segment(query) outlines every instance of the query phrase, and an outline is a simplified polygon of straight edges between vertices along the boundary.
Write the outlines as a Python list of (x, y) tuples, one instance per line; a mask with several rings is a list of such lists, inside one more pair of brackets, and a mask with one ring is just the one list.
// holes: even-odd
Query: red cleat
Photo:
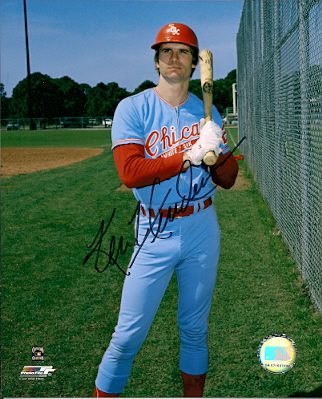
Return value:
[(118, 397), (121, 395), (118, 393), (107, 393), (100, 390), (96, 387), (95, 386), (94, 393), (94, 398), (105, 397)]

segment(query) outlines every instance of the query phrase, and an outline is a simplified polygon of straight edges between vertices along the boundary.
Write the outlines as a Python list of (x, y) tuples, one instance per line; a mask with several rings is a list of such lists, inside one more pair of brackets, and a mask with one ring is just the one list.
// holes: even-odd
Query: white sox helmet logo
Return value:
[(178, 28), (174, 25), (170, 24), (169, 27), (170, 27), (169, 32), (173, 34), (171, 35), (180, 35), (180, 29)]
[(153, 49), (157, 49), (162, 43), (173, 42), (182, 43), (192, 47), (198, 50), (198, 42), (197, 38), (195, 34), (189, 27), (185, 25), (180, 23), (173, 22), (165, 25), (161, 28), (157, 35), (154, 44), (150, 47)]

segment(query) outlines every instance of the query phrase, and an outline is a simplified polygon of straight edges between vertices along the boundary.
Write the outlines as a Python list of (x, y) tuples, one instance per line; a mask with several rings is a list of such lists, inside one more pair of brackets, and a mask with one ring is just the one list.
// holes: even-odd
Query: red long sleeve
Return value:
[(231, 188), (234, 184), (237, 177), (238, 171), (238, 163), (232, 155), (230, 151), (225, 154), (220, 154), (215, 164), (210, 167), (210, 172), (214, 183), (226, 189)]
[(149, 185), (152, 185), (156, 177), (161, 181), (171, 178), (179, 173), (183, 162), (183, 154), (179, 153), (166, 158), (161, 157), (154, 159), (149, 159), (144, 157), (144, 148), (142, 145), (134, 144), (124, 144), (126, 145), (121, 145), (114, 148), (113, 153), (116, 166), (121, 181), (129, 188), (141, 187)]

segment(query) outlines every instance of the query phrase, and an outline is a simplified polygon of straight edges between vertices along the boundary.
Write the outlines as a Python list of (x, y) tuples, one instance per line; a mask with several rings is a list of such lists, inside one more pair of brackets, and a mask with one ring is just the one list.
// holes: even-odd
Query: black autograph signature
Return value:
[[(107, 270), (109, 266), (115, 265), (120, 271), (126, 275), (131, 275), (130, 270), (148, 237), (152, 236), (151, 244), (157, 239), (166, 239), (172, 236), (171, 230), (166, 236), (160, 236), (165, 230), (169, 222), (173, 221), (175, 217), (186, 211), (187, 208), (192, 201), (200, 200), (207, 197), (216, 189), (216, 184), (206, 193), (201, 196), (197, 196), (200, 192), (207, 184), (211, 176), (209, 175), (206, 179), (202, 178), (200, 184), (193, 184), (192, 165), (187, 169), (184, 170), (184, 164), (183, 164), (177, 176), (176, 185), (176, 189), (177, 193), (181, 199), (181, 202), (168, 207), (166, 216), (160, 214), (171, 192), (171, 188), (167, 191), (157, 212), (153, 217), (150, 213), (148, 214), (149, 226), (141, 242), (138, 241), (138, 235), (139, 221), (141, 213), (141, 205), (138, 200), (135, 210), (127, 224), (131, 225), (136, 218), (135, 247), (133, 255), (126, 272), (119, 263), (119, 256), (126, 254), (129, 248), (133, 248), (133, 242), (126, 241), (122, 235), (118, 238), (113, 234), (107, 244), (103, 242), (110, 227), (115, 218), (116, 212), (116, 208), (113, 209), (112, 214), (107, 222), (102, 220), (98, 230), (92, 242), (85, 247), (90, 250), (83, 259), (83, 266), (91, 259), (94, 258), (94, 267), (97, 272), (101, 273)], [(188, 194), (182, 194), (180, 190), (180, 178), (182, 173), (189, 174), (190, 185)], [(151, 188), (149, 204), (149, 208), (153, 208), (155, 188), (160, 182), (160, 178), (155, 178)], [(247, 137), (243, 137), (231, 152), (230, 157), (234, 152)], [(215, 167), (221, 166), (229, 157), (228, 157)], [(101, 257), (105, 260), (103, 266), (99, 266), (102, 262)], [(107, 245), (107, 249), (103, 248)]]
[[(105, 271), (110, 265), (115, 265), (122, 273), (127, 274), (118, 263), (118, 259), (119, 255), (125, 254), (130, 246), (130, 242), (124, 241), (124, 237), (122, 236), (117, 240), (113, 234), (109, 242), (109, 249), (103, 249), (103, 242), (104, 238), (114, 219), (116, 212), (116, 208), (114, 208), (111, 216), (107, 223), (103, 220), (101, 222), (98, 230), (95, 237), (91, 243), (86, 245), (86, 248), (90, 249), (89, 253), (85, 257), (83, 261), (83, 266), (88, 262), (90, 258), (94, 257), (94, 266), (97, 271), (101, 273)], [(100, 258), (102, 254), (106, 257), (106, 261), (103, 267), (100, 266)]]

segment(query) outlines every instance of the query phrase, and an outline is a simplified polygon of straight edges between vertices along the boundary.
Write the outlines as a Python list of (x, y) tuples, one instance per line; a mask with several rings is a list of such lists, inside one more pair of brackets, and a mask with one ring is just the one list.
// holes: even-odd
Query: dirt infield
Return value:
[[(3, 148), (1, 151), (1, 176), (7, 177), (22, 174), (27, 174), (33, 172), (65, 166), (82, 161), (88, 158), (93, 157), (102, 153), (103, 149), (69, 148)], [(239, 191), (243, 191), (248, 189), (250, 185), (249, 180), (245, 178), (242, 168), (240, 169), (235, 183), (232, 190)], [(115, 191), (127, 192), (132, 191), (122, 184)], [(223, 190), (219, 186), (218, 189)]]
[(29, 173), (43, 170), (56, 168), (69, 165), (100, 154), (103, 152), (103, 149), (70, 148), (3, 148), (1, 151), (1, 176), (10, 176)]
[[(245, 177), (245, 175), (243, 169), (240, 168), (238, 172), (238, 175), (234, 185), (230, 190), (239, 191), (245, 191), (249, 188), (251, 184), (249, 179)], [(218, 189), (222, 190), (226, 190), (222, 188), (218, 186)]]

